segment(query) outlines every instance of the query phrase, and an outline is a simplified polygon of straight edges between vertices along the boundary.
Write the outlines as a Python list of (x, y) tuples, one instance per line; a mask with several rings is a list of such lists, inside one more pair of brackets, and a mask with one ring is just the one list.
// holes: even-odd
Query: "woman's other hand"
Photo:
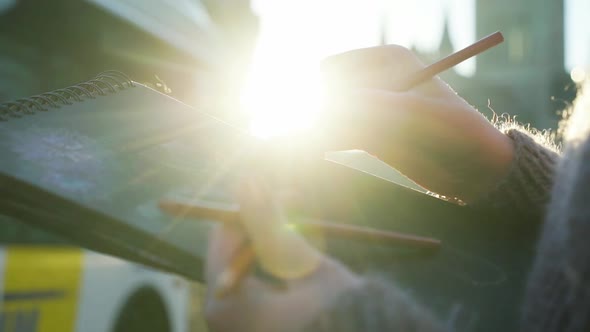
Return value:
[[(282, 210), (269, 189), (261, 182), (247, 181), (239, 191), (241, 227), (226, 225), (214, 229), (210, 237), (206, 269), (207, 293), (205, 307), (206, 317), (210, 330), (215, 332), (232, 331), (255, 332), (298, 331), (308, 324), (320, 314), (328, 309), (339, 295), (354, 287), (360, 283), (358, 277), (341, 264), (325, 256), (311, 246), (301, 237), (288, 228)], [(260, 268), (264, 273), (280, 280), (279, 284), (268, 281), (252, 273), (248, 274), (235, 291), (219, 296), (219, 287), (222, 276), (245, 245), (253, 246)]]

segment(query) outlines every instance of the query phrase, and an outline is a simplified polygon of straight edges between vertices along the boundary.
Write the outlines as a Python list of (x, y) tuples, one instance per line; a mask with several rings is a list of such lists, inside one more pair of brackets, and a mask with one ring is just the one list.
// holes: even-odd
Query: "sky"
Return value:
[[(424, 0), (402, 1), (372, 0), (253, 0), (253, 7), (261, 15), (263, 22), (263, 29), (261, 37), (261, 48), (267, 49), (270, 44), (281, 44), (282, 52), (292, 52), (300, 46), (300, 56), (318, 58), (349, 49), (376, 45), (379, 40), (380, 23), (384, 12), (389, 16), (387, 29), (389, 42), (409, 46), (413, 44), (421, 50), (433, 50), (438, 44), (442, 32), (443, 14), (448, 13), (451, 36), (456, 48), (475, 41), (475, 0)], [(564, 66), (568, 70), (577, 65), (588, 65), (590, 61), (590, 27), (585, 21), (590, 10), (590, 0), (565, 0), (565, 34), (566, 60)], [(473, 64), (461, 66), (460, 71), (468, 75), (473, 69)], [(305, 46), (307, 51), (301, 50)]]
[[(444, 18), (448, 14), (448, 24), (452, 42), (456, 50), (475, 42), (475, 0), (414, 0), (410, 1), (374, 0), (252, 0), (253, 8), (261, 19), (261, 30), (249, 77), (242, 95), (242, 108), (254, 115), (252, 131), (264, 136), (270, 136), (293, 127), (306, 127), (313, 122), (313, 116), (320, 106), (321, 94), (319, 63), (324, 57), (357, 48), (376, 46), (380, 43), (384, 14), (388, 17), (386, 26), (387, 42), (409, 47), (413, 45), (421, 51), (436, 51), (441, 38)], [(590, 10), (590, 0), (565, 0), (565, 37), (566, 57), (564, 68), (569, 71), (577, 66), (586, 67), (590, 65), (590, 25), (585, 24), (586, 17)], [(457, 73), (469, 76), (474, 72), (475, 64), (472, 59), (456, 67)]]
[(577, 66), (581, 66), (586, 67), (590, 66), (590, 24), (587, 22), (590, 11), (590, 1), (586, 0), (566, 0), (565, 5), (565, 45), (566, 51), (565, 68), (571, 69)]

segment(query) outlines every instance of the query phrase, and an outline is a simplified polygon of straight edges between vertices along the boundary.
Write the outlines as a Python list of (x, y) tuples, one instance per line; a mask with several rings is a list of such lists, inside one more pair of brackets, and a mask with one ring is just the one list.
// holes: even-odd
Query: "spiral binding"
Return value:
[(9, 120), (11, 118), (18, 118), (28, 114), (33, 114), (36, 112), (46, 111), (50, 108), (58, 108), (64, 105), (70, 105), (76, 102), (81, 102), (85, 99), (93, 99), (98, 96), (102, 96), (135, 86), (133, 81), (126, 75), (121, 72), (112, 70), (100, 73), (94, 79), (68, 87), (21, 99), (0, 104), (0, 122)]

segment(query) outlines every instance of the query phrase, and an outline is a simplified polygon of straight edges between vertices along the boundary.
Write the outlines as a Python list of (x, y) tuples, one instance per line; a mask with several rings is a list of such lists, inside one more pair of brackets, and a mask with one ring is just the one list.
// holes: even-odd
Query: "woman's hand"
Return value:
[(487, 192), (507, 173), (513, 158), (513, 149), (510, 139), (499, 131), (481, 114), (461, 98), (445, 83), (437, 77), (407, 92), (392, 91), (396, 80), (407, 76), (425, 67), (409, 50), (399, 46), (383, 46), (352, 51), (327, 58), (322, 65), (327, 91), (327, 109), (319, 124), (331, 149), (363, 149), (385, 161), (422, 186), (441, 195), (456, 197), (468, 202), (476, 199)]
[[(285, 227), (285, 218), (277, 202), (263, 183), (248, 181), (239, 191), (241, 227), (225, 225), (215, 229), (210, 236), (206, 270), (207, 294), (205, 308), (207, 321), (211, 331), (273, 332), (278, 331), (297, 331), (307, 325), (318, 315), (326, 311), (338, 295), (356, 286), (359, 282), (358, 277), (342, 265), (320, 253), (294, 232)], [(281, 279), (281, 284), (269, 283), (253, 274), (247, 276), (236, 291), (220, 297), (217, 288), (224, 272), (228, 269), (232, 260), (244, 246), (247, 238), (253, 246), (261, 268), (267, 274)]]

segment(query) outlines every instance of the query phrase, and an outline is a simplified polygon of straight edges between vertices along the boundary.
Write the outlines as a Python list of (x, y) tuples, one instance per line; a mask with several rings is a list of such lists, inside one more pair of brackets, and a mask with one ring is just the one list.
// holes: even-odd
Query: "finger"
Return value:
[(410, 138), (415, 133), (406, 133), (405, 129), (412, 128), (411, 123), (419, 121), (428, 116), (431, 110), (441, 109), (440, 102), (425, 96), (417, 96), (413, 93), (394, 93), (382, 90), (362, 89), (355, 89), (349, 91), (346, 95), (328, 104), (318, 120), (318, 126), (322, 134), (320, 141), (326, 141), (325, 144), (335, 149), (374, 149), (376, 145), (393, 144), (393, 138)]
[(494, 134), (497, 130), (487, 120), (484, 116), (463, 100), (459, 98), (447, 99), (428, 97), (416, 92), (398, 93), (393, 93), (381, 90), (359, 89), (356, 93), (351, 95), (353, 107), (348, 111), (359, 117), (357, 121), (369, 123), (377, 133), (389, 133), (388, 139), (399, 139), (401, 143), (421, 142), (423, 144), (439, 144), (441, 139), (448, 143), (453, 143), (463, 141), (465, 137), (477, 137), (483, 135), (469, 135), (475, 130)]
[(388, 47), (380, 47), (370, 49), (356, 50), (336, 57), (336, 61), (328, 62), (328, 65), (322, 66), (322, 70), (324, 89), (327, 96), (333, 96), (338, 95), (341, 89), (360, 88), (368, 88), (389, 90), (393, 90), (396, 80), (403, 78), (423, 67), (419, 61), (410, 53), (398, 52), (395, 48), (391, 49)]
[(286, 218), (274, 195), (263, 181), (250, 179), (243, 182), (238, 193), (243, 227), (253, 245), (261, 267), (267, 272), (276, 277), (284, 279), (292, 279), (299, 278), (312, 272), (319, 265), (320, 254), (299, 235), (289, 228), (286, 223)]
[[(458, 100), (451, 101), (428, 97), (415, 92), (395, 93), (380, 90), (358, 89), (348, 95), (346, 103), (327, 109), (318, 123), (325, 135), (327, 141), (325, 144), (341, 149), (362, 149), (377, 156), (384, 161), (410, 177), (420, 170), (419, 159), (436, 159), (434, 153), (448, 151), (448, 146), (465, 147), (464, 137), (472, 132), (475, 126), (480, 133), (469, 136), (481, 137), (484, 131), (494, 132), (495, 128), (468, 104)], [(338, 120), (332, 120), (338, 115)]]
[[(337, 127), (344, 126), (352, 131), (359, 129), (372, 131), (376, 134), (395, 134), (410, 124), (416, 124), (411, 130), (422, 130), (424, 122), (435, 122), (440, 124), (444, 127), (448, 127), (449, 116), (454, 121), (461, 122), (463, 117), (473, 112), (473, 108), (459, 98), (450, 100), (430, 97), (416, 92), (407, 92), (399, 93), (376, 89), (355, 89), (349, 91), (347, 95), (329, 103), (320, 118), (320, 124), (332, 124)], [(422, 126), (416, 125), (421, 122)], [(379, 137), (383, 139), (384, 135)], [(480, 117), (479, 113), (475, 112)]]
[[(408, 78), (425, 67), (423, 63), (410, 51), (403, 47), (395, 45), (386, 45), (377, 47), (355, 50), (329, 57), (322, 62), (322, 72), (327, 95), (338, 95), (341, 88), (364, 88), (379, 89), (391, 91), (397, 91), (400, 81)], [(411, 89), (434, 97), (455, 96), (454, 91), (439, 78), (435, 77), (431, 80)]]
[[(481, 159), (489, 163), (494, 163), (481, 155), (481, 151), (494, 151), (494, 139), (497, 135), (497, 129), (478, 112), (461, 99), (444, 99), (428, 97), (415, 92), (395, 93), (379, 90), (362, 89), (350, 94), (348, 108), (339, 112), (350, 114), (350, 123), (339, 123), (331, 130), (336, 137), (345, 137), (348, 131), (358, 131), (355, 138), (363, 144), (363, 148), (386, 162), (425, 187), (440, 194), (455, 195), (462, 189), (461, 178), (457, 172), (464, 168), (457, 166), (457, 160), (463, 160), (461, 164)], [(484, 168), (471, 167), (475, 170)]]
[[(328, 101), (327, 105), (329, 109), (340, 108), (350, 111), (360, 111), (359, 115), (365, 114), (369, 111), (387, 111), (383, 114), (390, 114), (399, 110), (417, 112), (431, 116), (439, 114), (443, 111), (447, 112), (456, 109), (458, 105), (463, 105), (462, 99), (457, 98), (447, 99), (437, 98), (412, 91), (406, 92), (395, 92), (382, 89), (362, 88), (343, 90), (343, 95), (336, 99), (332, 99)], [(372, 114), (366, 114), (372, 116)]]
[[(398, 45), (386, 45), (381, 46), (357, 49), (330, 56), (324, 59), (321, 63), (321, 69), (323, 73), (328, 73), (338, 72), (344, 70), (348, 70), (353, 72), (363, 71), (372, 68), (380, 68), (391, 63), (392, 59), (402, 67), (406, 67), (406, 70), (412, 70), (424, 67), (413, 53), (408, 49)], [(408, 68), (408, 65), (413, 65)]]
[(405, 77), (423, 68), (424, 65), (412, 52), (405, 48), (397, 45), (382, 46), (360, 49), (350, 51), (327, 58), (321, 64), (322, 73), (328, 85), (337, 86), (377, 88), (389, 90), (394, 80)]
[(226, 225), (220, 225), (214, 227), (210, 234), (206, 262), (206, 281), (208, 285), (216, 285), (221, 275), (231, 264), (232, 260), (243, 245), (245, 241), (245, 238), (243, 234), (237, 227)]

